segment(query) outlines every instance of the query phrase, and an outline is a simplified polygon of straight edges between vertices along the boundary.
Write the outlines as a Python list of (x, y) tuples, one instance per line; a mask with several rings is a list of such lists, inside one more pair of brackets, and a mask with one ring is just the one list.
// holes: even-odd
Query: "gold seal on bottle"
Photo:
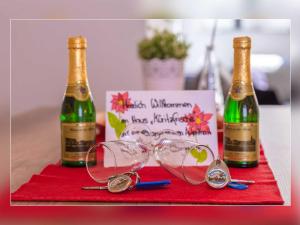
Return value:
[(252, 83), (247, 83), (239, 80), (235, 80), (232, 84), (231, 89), (230, 87), (229, 93), (234, 100), (238, 100), (238, 101), (242, 100), (248, 96), (250, 96), (254, 94)]
[(70, 37), (68, 40), (68, 48), (70, 49), (74, 48), (77, 49), (86, 49), (87, 47), (87, 41), (85, 37), (81, 36), (77, 36), (73, 37)]

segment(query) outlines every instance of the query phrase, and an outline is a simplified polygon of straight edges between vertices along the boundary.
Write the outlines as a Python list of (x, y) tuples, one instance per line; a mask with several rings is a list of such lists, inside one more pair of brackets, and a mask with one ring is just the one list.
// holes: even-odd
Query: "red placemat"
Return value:
[[(74, 201), (97, 202), (160, 203), (177, 203), (218, 204), (249, 204), (253, 205), (260, 204), (283, 204), (284, 202), (282, 198), (274, 176), (268, 164), (261, 146), (261, 160), (259, 166), (255, 168), (240, 169), (238, 168), (230, 168), (230, 173), (233, 178), (255, 180), (255, 184), (249, 185), (249, 189), (242, 191), (226, 188), (219, 190), (212, 189), (206, 183), (195, 186), (189, 184), (175, 177), (160, 167), (148, 167), (144, 168), (139, 171), (143, 181), (147, 181), (165, 179), (170, 179), (172, 183), (168, 188), (153, 190), (135, 190), (117, 194), (110, 193), (107, 191), (89, 191), (81, 190), (81, 186), (89, 186), (98, 185), (88, 175), (85, 168), (71, 168), (63, 167), (57, 164), (48, 165), (39, 175), (33, 175), (31, 179), (10, 196), (12, 201)], [(219, 147), (222, 148), (221, 142)]]

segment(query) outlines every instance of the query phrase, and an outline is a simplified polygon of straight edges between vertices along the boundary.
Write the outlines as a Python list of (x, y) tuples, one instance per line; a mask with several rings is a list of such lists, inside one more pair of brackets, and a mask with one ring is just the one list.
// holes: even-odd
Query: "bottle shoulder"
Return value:
[(226, 100), (224, 110), (224, 122), (231, 122), (235, 123), (242, 122), (258, 122), (259, 120), (259, 107), (255, 95), (248, 96), (241, 100), (236, 100), (234, 99), (229, 95)]
[(95, 122), (96, 118), (96, 112), (94, 104), (92, 98), (90, 98), (84, 101), (80, 101), (72, 97), (65, 96), (64, 100), (63, 101), (61, 109), (60, 120), (63, 122)]

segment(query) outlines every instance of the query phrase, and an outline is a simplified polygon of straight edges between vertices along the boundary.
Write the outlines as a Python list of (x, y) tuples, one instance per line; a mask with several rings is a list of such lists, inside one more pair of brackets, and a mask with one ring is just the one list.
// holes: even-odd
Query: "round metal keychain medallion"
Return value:
[[(123, 191), (132, 189), (138, 182), (139, 184), (140, 179), (139, 175), (135, 172), (128, 172), (126, 173), (117, 175), (109, 178), (107, 186), (108, 191), (115, 193), (123, 192)], [(132, 176), (135, 176), (135, 183), (134, 181), (133, 183)]]
[(214, 160), (208, 168), (207, 170), (205, 179), (209, 186), (218, 189), (225, 187), (230, 181), (231, 180), (228, 168), (224, 162), (222, 160), (218, 159), (216, 160)]
[(118, 175), (110, 179), (109, 180), (107, 186), (108, 191), (112, 192), (113, 193), (117, 193), (122, 192), (128, 189), (132, 183), (132, 180), (130, 176), (123, 174), (122, 175)]

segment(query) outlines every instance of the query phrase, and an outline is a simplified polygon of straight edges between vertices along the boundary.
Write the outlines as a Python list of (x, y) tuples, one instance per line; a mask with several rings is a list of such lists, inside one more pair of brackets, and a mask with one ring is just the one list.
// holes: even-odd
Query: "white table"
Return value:
[[(11, 160), (11, 192), (13, 192), (21, 185), (29, 180), (32, 175), (38, 173), (48, 164), (57, 162), (60, 158), (60, 145), (59, 108), (40, 108), (25, 114), (12, 118), (12, 137)], [(260, 106), (260, 129), (261, 140), (271, 167), (278, 182), (280, 190), (286, 205), (290, 205), (290, 196), (291, 184), (290, 180), (291, 174), (291, 154), (290, 131), (291, 122), (290, 117), (290, 108), (287, 106)], [(81, 202), (77, 203), (63, 202), (12, 202), (13, 205), (75, 205), (81, 205), (104, 204), (102, 203), (87, 203)]]
[(274, 175), (277, 180), (281, 193), (286, 205), (291, 205), (291, 110), (290, 106), (260, 106), (260, 136), (263, 147), (270, 166), (273, 171)]

